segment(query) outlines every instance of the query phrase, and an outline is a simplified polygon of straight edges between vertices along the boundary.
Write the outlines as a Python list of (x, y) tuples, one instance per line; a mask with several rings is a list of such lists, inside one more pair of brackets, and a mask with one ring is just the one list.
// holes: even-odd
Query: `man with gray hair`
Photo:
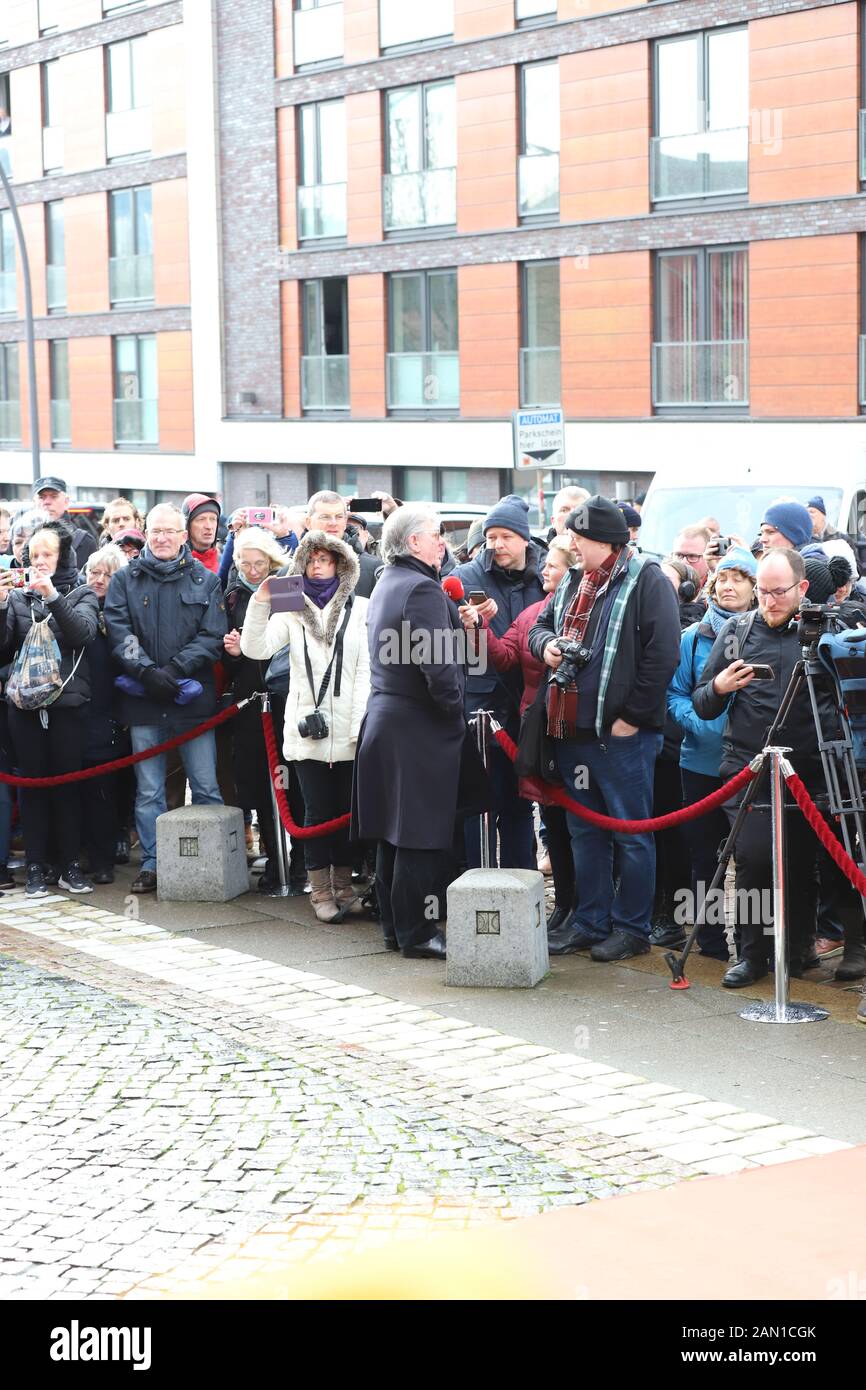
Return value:
[[(121, 718), (130, 728), (133, 751), (140, 752), (194, 727), (216, 712), (214, 665), (222, 654), (226, 623), (220, 579), (192, 557), (182, 512), (171, 504), (156, 505), (147, 517), (147, 543), (140, 555), (112, 577), (103, 612), (114, 659), (139, 687), (123, 694)], [(137, 763), (136, 826), (142, 850), (141, 872), (131, 886), (134, 893), (152, 892), (157, 888), (156, 819), (166, 809), (165, 754)], [(181, 746), (180, 753), (191, 786), (193, 804), (223, 804), (217, 783), (215, 742), (213, 730)]]
[(357, 744), (353, 796), (353, 838), (377, 841), (376, 886), (386, 946), (408, 957), (445, 958), (445, 938), (437, 928), (447, 852), (452, 848), (466, 726), (463, 713), (464, 673), (462, 664), (448, 658), (446, 640), (462, 629), (455, 608), (443, 593), (438, 575), (444, 550), (438, 518), (431, 507), (411, 504), (393, 510), (384, 524), (381, 541), (384, 570), (370, 600), (367, 619), (372, 688)]

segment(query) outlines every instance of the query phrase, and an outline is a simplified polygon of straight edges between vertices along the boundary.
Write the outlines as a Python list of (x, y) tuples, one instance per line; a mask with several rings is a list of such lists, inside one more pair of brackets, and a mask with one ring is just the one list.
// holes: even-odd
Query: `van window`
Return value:
[(639, 543), (643, 551), (661, 555), (669, 554), (674, 541), (683, 527), (697, 523), (706, 516), (715, 516), (720, 523), (723, 535), (738, 535), (750, 546), (757, 536), (765, 510), (782, 495), (794, 498), (804, 504), (819, 491), (825, 501), (829, 525), (844, 528), (847, 517), (839, 518), (843, 494), (840, 488), (829, 488), (816, 482), (814, 485), (781, 487), (777, 484), (734, 484), (706, 487), (653, 489), (642, 512), (642, 524)]

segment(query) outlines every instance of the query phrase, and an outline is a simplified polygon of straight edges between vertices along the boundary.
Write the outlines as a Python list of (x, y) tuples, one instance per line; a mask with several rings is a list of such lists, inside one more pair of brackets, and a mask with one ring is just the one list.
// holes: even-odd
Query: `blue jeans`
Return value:
[[(649, 938), (655, 887), (655, 845), (652, 833), (636, 835), (601, 830), (567, 812), (575, 869), (578, 904), (570, 922), (601, 942), (616, 928), (645, 940)], [(663, 744), (663, 734), (641, 729), (634, 736), (614, 737), (607, 733), (602, 741), (555, 741), (558, 769), (568, 794), (579, 804), (597, 812), (620, 819), (644, 819), (652, 816), (654, 766)], [(577, 777), (577, 771), (585, 769), (587, 775)]]
[[(142, 851), (141, 871), (156, 871), (156, 820), (166, 809), (165, 776), (165, 753), (135, 764), (137, 789), (135, 807), (136, 827)], [(223, 805), (216, 774), (216, 749), (214, 732), (212, 730), (184, 744), (178, 749), (190, 784), (193, 804), (206, 805)], [(185, 731), (188, 726), (179, 722), (175, 725), (170, 719), (157, 726), (134, 726), (130, 729), (133, 752), (138, 753)]]

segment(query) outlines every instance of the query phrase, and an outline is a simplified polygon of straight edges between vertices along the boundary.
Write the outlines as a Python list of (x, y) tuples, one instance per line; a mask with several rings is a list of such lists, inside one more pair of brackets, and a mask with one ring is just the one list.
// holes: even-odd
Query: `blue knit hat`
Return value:
[(529, 517), (529, 504), (522, 498), (513, 494), (501, 498), (494, 506), (485, 518), (483, 528), (484, 534), (494, 527), (500, 527), (511, 531), (528, 541), (530, 540)]
[(826, 518), (827, 512), (826, 506), (823, 499), (819, 494), (809, 499), (806, 504), (807, 508), (813, 508), (820, 511)]
[(740, 546), (731, 546), (716, 566), (716, 574), (725, 569), (736, 569), (755, 579), (757, 574), (757, 561), (750, 551)]
[(793, 502), (776, 502), (766, 509), (761, 524), (767, 524), (775, 528), (792, 543), (794, 549), (811, 541), (813, 531), (812, 520), (804, 504)]
[(641, 514), (629, 503), (621, 502), (617, 504), (623, 515), (629, 528), (639, 528), (642, 524)]

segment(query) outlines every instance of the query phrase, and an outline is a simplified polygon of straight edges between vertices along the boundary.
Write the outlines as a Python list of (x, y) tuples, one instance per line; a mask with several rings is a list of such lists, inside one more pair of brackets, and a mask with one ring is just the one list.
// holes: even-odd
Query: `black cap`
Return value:
[(580, 536), (615, 546), (627, 544), (630, 538), (628, 526), (622, 510), (613, 503), (597, 494), (585, 500), (567, 517), (566, 526)]
[(35, 496), (47, 489), (51, 489), (60, 492), (67, 492), (67, 483), (62, 479), (55, 476), (45, 476), (36, 480), (33, 487), (33, 495)]

